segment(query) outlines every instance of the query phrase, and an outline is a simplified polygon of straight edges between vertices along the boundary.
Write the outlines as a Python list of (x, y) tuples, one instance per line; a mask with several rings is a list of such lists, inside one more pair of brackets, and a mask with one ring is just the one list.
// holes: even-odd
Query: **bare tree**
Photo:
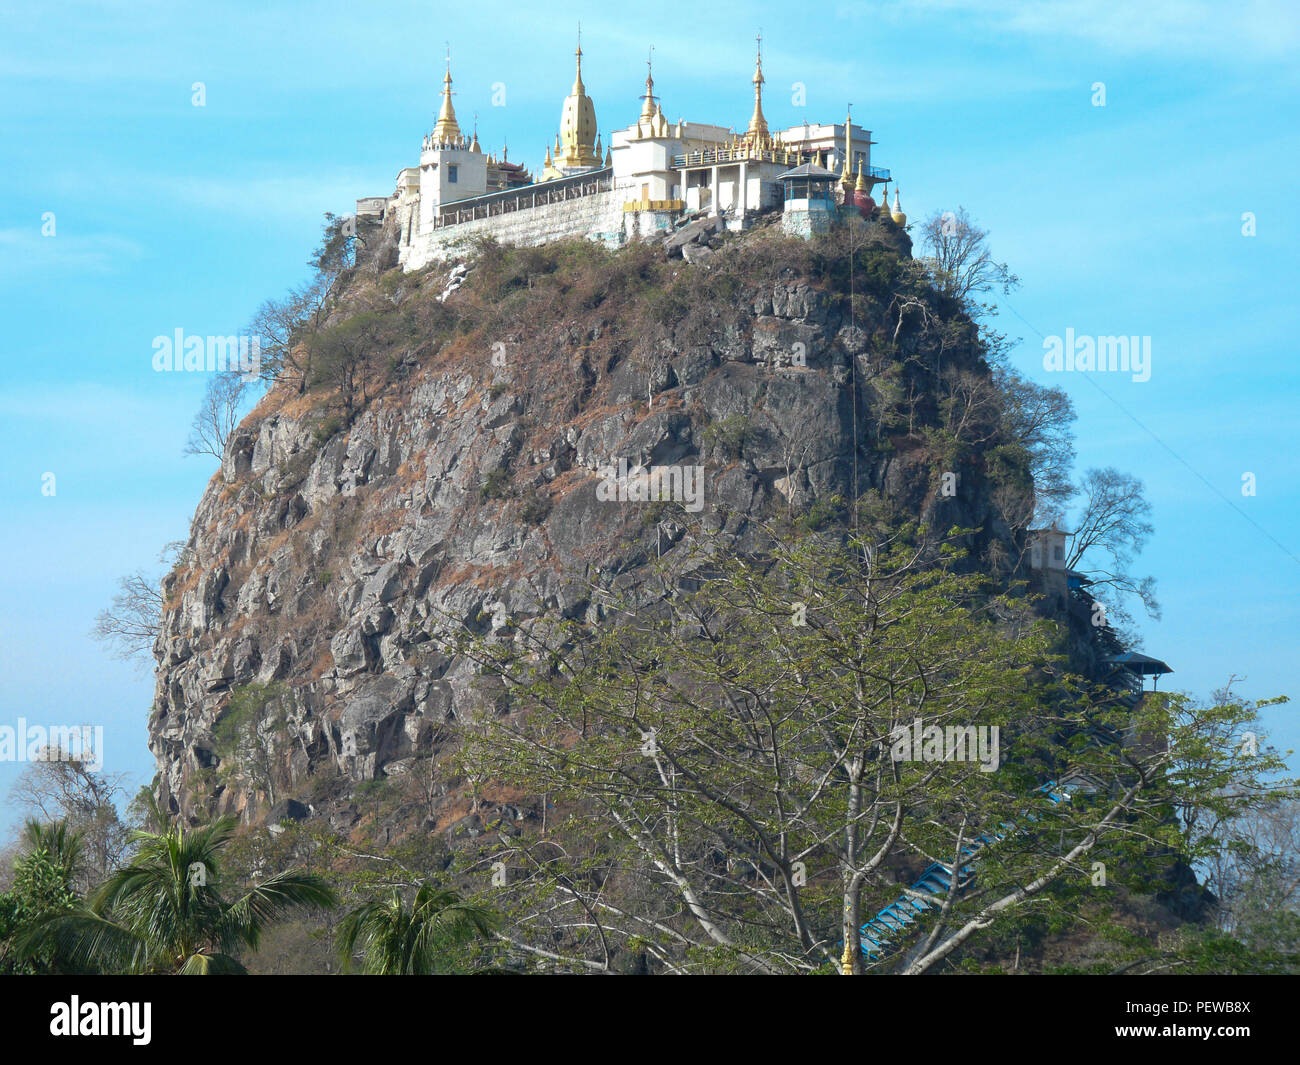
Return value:
[(98, 614), (91, 634), (93, 638), (108, 645), (115, 657), (125, 661), (143, 662), (151, 659), (153, 645), (157, 634), (163, 603), (163, 598), (157, 581), (138, 571), (119, 579), (119, 591), (113, 598), (110, 606)]
[(1160, 608), (1155, 596), (1154, 577), (1137, 578), (1129, 572), (1132, 561), (1141, 550), (1154, 527), (1146, 520), (1152, 509), (1144, 496), (1144, 486), (1138, 478), (1111, 467), (1089, 469), (1084, 476), (1079, 490), (1083, 497), (1082, 510), (1076, 522), (1066, 567), (1086, 572), (1091, 578), (1094, 595), (1108, 589), (1115, 593), (1105, 604), (1123, 620), (1128, 616), (1123, 607), (1123, 597), (1131, 595), (1141, 600), (1149, 617), (1159, 620)]
[[(963, 206), (954, 211), (935, 211), (923, 223), (920, 231), (922, 246), (928, 253), (928, 262), (935, 286), (940, 292), (967, 305), (968, 310), (978, 309), (974, 297), (998, 287), (1005, 294), (1019, 285), (1019, 278), (1011, 272), (1006, 264), (994, 262), (987, 244), (988, 232), (975, 224)], [(986, 312), (993, 308), (983, 307)]]
[(268, 381), (284, 381), (294, 384), (300, 394), (307, 390), (311, 372), (311, 348), (308, 342), (325, 321), (331, 302), (333, 278), (318, 273), (312, 280), (292, 290), (282, 299), (265, 301), (254, 314), (249, 326), (249, 331), (260, 338), (262, 355), (261, 374)]
[(227, 440), (241, 419), (244, 404), (253, 379), (238, 370), (217, 373), (209, 382), (202, 405), (194, 419), (191, 432), (184, 449), (186, 455), (211, 455), (221, 462)]
[[(164, 603), (159, 577), (151, 577), (142, 570), (119, 579), (119, 592), (113, 598), (109, 607), (98, 614), (90, 636), (109, 646), (114, 656), (122, 660), (143, 663), (151, 661), (153, 645), (157, 635)], [(168, 544), (160, 554), (159, 561), (173, 567), (185, 558), (186, 546), (180, 541)]]
[(45, 823), (63, 822), (83, 835), (84, 861), (78, 872), (80, 890), (84, 892), (105, 879), (120, 863), (129, 843), (129, 830), (117, 813), (116, 802), (122, 795), (126, 773), (107, 774), (95, 769), (85, 760), (57, 747), (43, 749), (38, 759), (31, 762), (12, 785), (6, 803), (20, 811), (23, 817), (33, 817)]

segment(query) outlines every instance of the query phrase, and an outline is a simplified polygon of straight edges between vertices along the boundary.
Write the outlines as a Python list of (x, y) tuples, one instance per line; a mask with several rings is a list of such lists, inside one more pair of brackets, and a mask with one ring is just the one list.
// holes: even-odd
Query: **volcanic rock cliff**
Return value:
[[(198, 505), (183, 562), (166, 577), (151, 738), (162, 804), (193, 821), (232, 812), (248, 820), (319, 815), (343, 828), (358, 816), (353, 795), (364, 781), (397, 778), (419, 766), (430, 787), (429, 826), (441, 831), (461, 816), (453, 773), (442, 768), (476, 672), (436, 639), (451, 624), (502, 634), (548, 608), (595, 620), (601, 612), (587, 590), (594, 580), (633, 588), (654, 561), (691, 535), (743, 546), (751, 518), (780, 511), (814, 522), (837, 519), (847, 500), (869, 494), (936, 529), (967, 528), (971, 558), (1008, 574), (1023, 566), (1024, 534), (1007, 521), (1006, 493), (1032, 496), (1024, 457), (999, 436), (996, 403), (986, 403), (989, 374), (972, 322), (924, 283), (904, 232), (886, 222), (807, 244), (766, 231), (735, 238), (698, 234), (687, 257), (650, 245), (611, 252), (581, 243), (538, 249), (476, 248), (458, 264), (409, 275), (358, 267), (344, 280), (330, 320), (338, 329), (355, 322), (352, 348), (322, 345), (310, 376), (277, 384), (229, 439), (221, 466)], [(682, 504), (601, 501), (599, 470), (622, 459), (631, 467), (702, 466), (703, 504), (695, 530)], [(957, 473), (955, 495), (940, 490), (945, 471)]]

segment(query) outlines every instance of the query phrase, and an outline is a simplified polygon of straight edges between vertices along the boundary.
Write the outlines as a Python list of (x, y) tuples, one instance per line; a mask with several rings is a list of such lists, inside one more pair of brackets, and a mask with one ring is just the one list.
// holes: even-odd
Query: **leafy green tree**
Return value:
[(374, 310), (364, 310), (339, 322), (328, 325), (315, 334), (307, 346), (311, 353), (311, 382), (315, 385), (324, 385), (335, 389), (347, 420), (368, 402), (368, 384), (372, 369), (371, 363), (377, 348), (381, 347), (392, 325), (381, 313)]
[(19, 937), (20, 950), (29, 956), (50, 948), (78, 963), (118, 974), (241, 974), (246, 971), (237, 956), (242, 949), (255, 949), (265, 927), (297, 908), (334, 906), (335, 894), (319, 877), (287, 871), (274, 874), (229, 902), (222, 894), (221, 852), (233, 836), (236, 821), (228, 817), (187, 833), (181, 825), (161, 833), (135, 832), (137, 850), (131, 863), (113, 874), (78, 911), (44, 920)]
[(491, 935), (498, 921), (492, 911), (462, 899), (455, 891), (439, 888), (428, 881), (421, 883), (408, 907), (400, 889), (395, 888), (384, 901), (363, 904), (346, 915), (338, 930), (337, 949), (346, 968), (360, 951), (362, 972), (373, 975), (425, 975), (455, 971), (462, 949), (474, 940)]
[[(959, 553), (897, 536), (788, 535), (769, 529), (770, 545), (752, 558), (713, 557), (703, 536), (695, 556), (664, 576), (659, 595), (630, 600), (593, 588), (607, 620), (597, 629), (551, 615), (496, 643), (467, 635), (454, 646), (477, 657), (484, 671), (485, 711), (471, 716), (464, 765), (474, 796), (488, 800), (498, 788), (547, 797), (571, 816), (553, 818), (543, 838), (498, 831), (485, 837), (481, 861), (506, 863), (512, 944), (570, 968), (608, 970), (638, 952), (664, 971), (806, 972), (832, 969), (929, 972), (1015, 917), (1037, 912), (1061, 927), (1091, 893), (1095, 862), (1151, 891), (1184, 844), (1175, 811), (1205, 795), (1237, 808), (1252, 801), (1250, 787), (1226, 795), (1229, 783), (1258, 780), (1282, 767), (1275, 755), (1250, 756), (1212, 737), (1234, 711), (1152, 698), (1133, 708), (1108, 689), (1094, 690), (1061, 672), (1047, 626), (967, 567)], [(898, 951), (868, 963), (859, 952), (861, 925), (934, 862), (960, 868), (977, 838), (986, 836), (973, 882), (952, 889), (897, 937)], [(997, 764), (903, 756), (895, 740), (919, 720), (928, 728), (1000, 728)], [(1053, 803), (1037, 789), (1071, 769), (1091, 783), (1070, 802)]]
[(64, 822), (46, 825), (32, 819), (24, 825), (23, 842), (27, 850), (15, 863), (13, 884), (10, 891), (0, 895), (0, 974), (40, 974), (72, 971), (50, 945), (28, 956), (21, 956), (14, 948), (14, 940), (29, 927), (50, 917), (69, 912), (79, 904), (80, 898), (74, 887), (74, 880), (82, 859), (82, 837)]

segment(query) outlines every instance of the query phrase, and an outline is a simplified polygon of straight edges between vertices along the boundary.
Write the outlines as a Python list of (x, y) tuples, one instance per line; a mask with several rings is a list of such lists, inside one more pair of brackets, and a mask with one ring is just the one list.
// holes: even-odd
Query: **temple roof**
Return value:
[(1127, 652), (1111, 657), (1108, 661), (1123, 666), (1132, 672), (1144, 675), (1173, 673), (1172, 668), (1162, 661), (1136, 652)]
[(795, 179), (799, 178), (814, 179), (837, 180), (839, 175), (832, 171), (812, 163), (805, 163), (779, 175), (777, 179)]

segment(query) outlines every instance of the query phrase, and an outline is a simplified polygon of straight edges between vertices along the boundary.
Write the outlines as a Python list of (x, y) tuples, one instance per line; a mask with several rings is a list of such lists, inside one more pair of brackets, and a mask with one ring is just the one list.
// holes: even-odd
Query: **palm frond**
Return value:
[(188, 956), (178, 971), (178, 975), (247, 975), (247, 969), (235, 958), (223, 953), (214, 952), (212, 953), (196, 953)]
[(49, 949), (78, 969), (122, 973), (143, 973), (151, 970), (154, 959), (149, 942), (145, 937), (91, 912), (82, 910), (69, 914), (55, 915), (36, 922), (23, 929), (15, 938), (15, 949), (20, 957), (30, 958), (43, 949)]

